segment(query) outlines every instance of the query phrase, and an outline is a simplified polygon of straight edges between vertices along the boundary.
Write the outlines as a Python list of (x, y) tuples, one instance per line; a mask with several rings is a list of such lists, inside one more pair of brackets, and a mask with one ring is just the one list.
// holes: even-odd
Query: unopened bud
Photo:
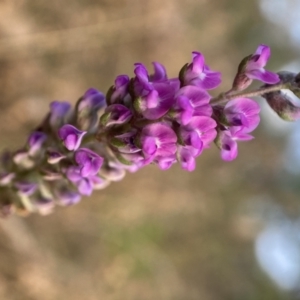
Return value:
[(97, 116), (98, 111), (106, 106), (106, 103), (104, 94), (93, 88), (90, 88), (84, 95), (84, 96), (79, 99), (76, 108), (77, 127), (82, 130), (86, 131), (90, 129), (96, 124), (98, 119), (98, 114)]
[(295, 121), (299, 119), (300, 117), (300, 107), (296, 106), (293, 102), (292, 98), (286, 93), (282, 91), (278, 91), (274, 92), (268, 93), (262, 96), (267, 100), (267, 101), (269, 105), (278, 115), (278, 116), (284, 120), (289, 121)]
[(239, 63), (238, 70), (233, 82), (232, 89), (232, 91), (241, 91), (245, 89), (251, 84), (253, 80), (249, 78), (246, 74), (246, 69), (247, 65), (250, 60), (252, 56), (253, 55), (250, 55), (246, 57)]

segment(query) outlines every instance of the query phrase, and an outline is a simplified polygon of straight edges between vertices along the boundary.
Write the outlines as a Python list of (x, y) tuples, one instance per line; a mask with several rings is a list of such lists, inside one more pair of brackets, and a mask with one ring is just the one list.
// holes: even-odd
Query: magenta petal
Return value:
[(207, 104), (208, 105), (198, 106), (200, 107), (195, 107), (194, 111), (193, 116), (205, 116), (209, 117), (212, 116), (213, 109), (212, 109), (211, 105)]
[(90, 180), (86, 178), (84, 178), (78, 182), (78, 189), (79, 193), (83, 195), (90, 196), (92, 194), (93, 188), (92, 184)]
[(4, 186), (10, 184), (15, 177), (16, 175), (13, 173), (1, 173), (0, 176), (0, 186)]
[(82, 178), (81, 174), (80, 173), (80, 168), (78, 167), (73, 166), (69, 167), (66, 171), (66, 175), (69, 180), (74, 183), (75, 183), (81, 180)]
[(217, 124), (212, 118), (204, 116), (194, 116), (191, 121), (186, 127), (189, 130), (197, 130), (201, 132), (205, 132), (211, 129), (216, 128)]
[(254, 56), (258, 55), (258, 59), (255, 62), (256, 66), (259, 68), (260, 68), (264, 67), (267, 63), (271, 54), (271, 52), (270, 47), (269, 47), (266, 45), (260, 44), (262, 45), (259, 45), (254, 55)]
[(66, 138), (64, 142), (65, 142), (65, 145), (67, 149), (71, 151), (76, 149), (77, 148), (78, 148), (77, 142), (78, 140), (77, 135), (73, 134), (69, 134)]
[(126, 75), (119, 75), (115, 80), (115, 86), (117, 90), (126, 86), (128, 85), (126, 84), (128, 84), (130, 80), (128, 76)]
[(215, 128), (217, 124), (214, 120), (208, 117), (202, 116), (197, 116), (192, 118), (189, 124), (185, 126), (182, 126), (180, 132), (183, 139), (186, 144), (186, 145), (191, 146), (196, 145), (195, 142), (195, 135), (196, 133), (201, 141), (201, 147), (197, 146), (196, 149), (198, 149), (198, 155), (200, 154), (203, 148), (207, 148), (212, 141), (213, 141), (216, 136), (216, 132)]
[(230, 161), (234, 160), (237, 156), (238, 155), (238, 151), (237, 142), (232, 139), (231, 137), (226, 134), (223, 134), (222, 138), (221, 136), (221, 155), (222, 159), (226, 161)]
[(54, 126), (60, 124), (63, 119), (71, 109), (71, 104), (67, 102), (54, 101), (50, 103), (50, 119), (49, 121), (52, 126)]
[(198, 133), (195, 131), (194, 131), (190, 133), (190, 140), (191, 146), (192, 146), (197, 149), (199, 150), (203, 148), (203, 144), (200, 138)]
[(29, 150), (29, 154), (31, 155), (35, 155), (41, 148), (44, 142), (46, 141), (47, 137), (43, 132), (32, 132), (28, 140), (28, 144), (30, 149)]
[(199, 84), (197, 85), (201, 87), (204, 89), (208, 90), (213, 89), (220, 85), (221, 81), (221, 74), (220, 72), (216, 72), (210, 71), (206, 73), (204, 78), (203, 79), (201, 84)]
[(159, 103), (159, 99), (158, 92), (155, 90), (154, 90), (150, 92), (149, 93), (145, 98), (146, 103), (147, 107), (147, 108), (152, 109), (150, 108), (155, 108), (157, 107)]
[(182, 168), (188, 171), (194, 171), (196, 166), (196, 163), (195, 158), (188, 149), (184, 147), (180, 147), (179, 152), (179, 160), (181, 164)]
[(156, 160), (158, 164), (160, 169), (162, 170), (166, 170), (168, 169), (177, 161), (175, 155), (170, 155), (172, 156), (161, 157), (157, 157)]
[(203, 71), (205, 60), (204, 61), (204, 56), (199, 52), (193, 51), (192, 54), (193, 58), (192, 67), (192, 71), (195, 73), (202, 73)]
[(133, 65), (135, 65), (135, 67), (134, 72), (137, 77), (141, 82), (145, 82), (145, 83), (149, 81), (148, 72), (146, 68), (143, 64), (139, 63), (137, 63)]
[(24, 182), (17, 182), (15, 183), (15, 187), (17, 188), (19, 192), (25, 195), (29, 196), (31, 195), (37, 190), (38, 186), (36, 183), (27, 182), (23, 181)]
[(49, 148), (47, 151), (47, 162), (50, 164), (55, 164), (62, 160), (62, 159), (66, 158), (66, 156), (57, 151), (57, 150)]
[(251, 135), (247, 133), (243, 132), (239, 133), (238, 132), (235, 136), (238, 140), (245, 141), (249, 141), (255, 138)]
[(186, 125), (188, 124), (193, 116), (193, 111), (194, 110), (191, 109), (183, 111), (180, 115), (180, 120), (181, 124)]
[(130, 80), (128, 76), (126, 75), (119, 75), (115, 80), (115, 85), (114, 90), (110, 98), (110, 102), (113, 103), (117, 103), (118, 100), (123, 100), (123, 99), (126, 95), (128, 91), (129, 82)]
[(97, 89), (93, 88), (89, 88), (85, 93), (81, 100), (79, 101), (78, 106), (78, 112), (82, 112), (83, 111), (91, 113), (91, 112), (95, 112), (106, 105), (105, 98), (104, 94), (100, 92)]
[(71, 150), (76, 150), (80, 145), (83, 137), (86, 133), (85, 131), (81, 131), (79, 130), (75, 127), (71, 125), (67, 124), (63, 126), (58, 130), (58, 135), (60, 139), (64, 142), (64, 144), (68, 150), (73, 151)]
[(119, 104), (113, 104), (109, 106), (108, 106), (105, 112), (108, 116), (106, 120), (105, 121), (106, 126), (117, 125), (123, 124), (128, 122), (132, 117), (132, 113), (126, 106)]
[(159, 139), (160, 143), (176, 143), (177, 139), (177, 137), (174, 131), (167, 125), (163, 123), (156, 123), (145, 126), (143, 129), (142, 134), (146, 136), (157, 137), (155, 138)]
[(80, 201), (81, 197), (78, 193), (73, 191), (63, 190), (64, 191), (59, 191), (57, 194), (58, 200), (61, 205), (65, 205), (65, 206), (77, 204)]
[(176, 153), (177, 146), (176, 148), (177, 137), (174, 131), (167, 125), (163, 123), (154, 123), (144, 127), (141, 134), (141, 141), (144, 153), (148, 155), (165, 156), (169, 156)]
[(75, 160), (77, 164), (81, 167), (81, 176), (83, 177), (87, 177), (95, 175), (98, 173), (101, 167), (103, 162), (103, 158), (98, 155), (98, 154), (87, 148), (81, 148), (75, 152)]
[(154, 74), (150, 76), (150, 80), (154, 82), (156, 81), (160, 81), (168, 79), (167, 78), (166, 71), (165, 67), (161, 64), (157, 62), (152, 62), (154, 69)]
[(260, 111), (260, 106), (254, 101), (250, 99), (246, 98), (238, 98), (233, 100), (232, 100), (227, 103), (224, 109), (224, 113), (228, 122), (233, 126), (243, 126), (247, 128), (247, 132), (253, 131), (258, 125), (260, 121), (259, 113)]
[(185, 86), (183, 87), (177, 92), (176, 97), (184, 96), (189, 99), (190, 103), (195, 107), (203, 105), (208, 104), (211, 98), (211, 97), (208, 93), (208, 92), (201, 88), (196, 86), (190, 86)]
[(93, 187), (93, 189), (99, 190), (104, 188), (108, 186), (109, 185), (109, 181), (106, 180), (97, 176), (93, 176), (89, 178), (90, 181)]
[(275, 84), (279, 82), (280, 80), (278, 74), (264, 70), (265, 69), (255, 69), (253, 70), (247, 71), (246, 74), (250, 79), (255, 79), (263, 82), (269, 84)]
[(150, 155), (154, 155), (157, 150), (157, 148), (156, 141), (154, 137), (145, 137), (143, 141), (143, 150), (146, 154)]
[(236, 98), (236, 99), (229, 101), (226, 105), (224, 109), (224, 112), (227, 113), (242, 113), (247, 116), (252, 115), (258, 114), (260, 111), (260, 107), (258, 103), (253, 100), (246, 98)]

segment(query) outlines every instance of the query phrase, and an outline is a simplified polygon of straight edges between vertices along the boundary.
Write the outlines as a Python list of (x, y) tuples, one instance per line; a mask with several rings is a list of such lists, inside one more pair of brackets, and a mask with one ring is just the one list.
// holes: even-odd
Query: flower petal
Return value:
[(255, 79), (263, 82), (269, 84), (275, 84), (279, 82), (280, 80), (278, 74), (262, 69), (253, 69), (255, 70), (247, 71), (246, 73), (247, 77), (248, 77), (251, 79)]

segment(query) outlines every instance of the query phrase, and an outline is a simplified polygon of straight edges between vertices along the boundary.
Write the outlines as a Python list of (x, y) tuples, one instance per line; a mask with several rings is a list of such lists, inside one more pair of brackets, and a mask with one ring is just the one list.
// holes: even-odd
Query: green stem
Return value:
[(256, 90), (247, 92), (242, 92), (233, 94), (229, 93), (222, 93), (218, 96), (214, 98), (210, 101), (210, 104), (214, 105), (218, 104), (222, 104), (227, 102), (233, 99), (241, 97), (253, 97), (260, 96), (267, 93), (281, 90), (282, 89), (288, 89), (290, 85), (287, 83), (282, 83), (275, 85), (266, 87), (262, 87)]

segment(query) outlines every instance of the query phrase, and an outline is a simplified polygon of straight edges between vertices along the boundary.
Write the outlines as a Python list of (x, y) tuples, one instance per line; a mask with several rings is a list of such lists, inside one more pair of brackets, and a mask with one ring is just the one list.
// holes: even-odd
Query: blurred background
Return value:
[[(240, 143), (238, 159), (231, 163), (221, 161), (218, 151), (214, 146), (197, 160), (197, 170), (192, 173), (185, 172), (178, 166), (163, 172), (153, 165), (133, 174), (128, 174), (122, 182), (113, 184), (73, 207), (58, 208), (54, 214), (44, 217), (33, 215), (26, 218), (14, 217), (0, 220), (0, 299), (9, 300), (95, 299), (116, 300), (185, 299), (225, 300), (300, 299), (300, 123), (290, 124), (280, 120), (262, 101), (262, 122), (252, 142)], [(230, 0), (215, 1), (203, 0), (117, 0), (64, 0), (0, 0), (0, 150), (7, 148), (15, 149), (23, 145), (30, 130), (38, 124), (48, 110), (49, 103), (54, 100), (67, 100), (73, 103), (91, 86), (105, 92), (118, 74), (132, 74), (134, 62), (144, 62), (149, 68), (153, 60), (163, 63), (167, 67), (169, 76), (176, 76), (180, 68), (191, 59), (191, 50), (201, 51), (212, 69), (222, 71), (224, 84), (216, 93), (229, 89), (240, 59), (254, 52), (260, 42), (270, 45), (273, 53), (267, 68), (274, 71), (284, 70), (300, 71), (300, 2), (296, 0), (260, 0), (252, 1)]]

